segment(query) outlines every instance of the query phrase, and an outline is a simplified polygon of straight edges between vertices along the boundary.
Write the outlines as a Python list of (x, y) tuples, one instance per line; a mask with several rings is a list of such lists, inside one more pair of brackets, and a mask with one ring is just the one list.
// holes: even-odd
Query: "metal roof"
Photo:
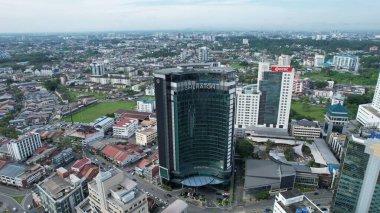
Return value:
[(15, 163), (10, 163), (6, 165), (0, 170), (0, 176), (5, 176), (14, 178), (24, 173), (26, 167), (24, 165)]

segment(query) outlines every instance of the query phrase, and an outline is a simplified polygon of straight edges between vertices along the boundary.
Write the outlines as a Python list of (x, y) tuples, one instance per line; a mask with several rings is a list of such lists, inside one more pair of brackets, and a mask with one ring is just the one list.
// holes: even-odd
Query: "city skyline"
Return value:
[(32, 2), (23, 0), (17, 0), (11, 1), (1, 0), (0, 17), (1, 33), (42, 32), (77, 32), (100, 31), (130, 31), (153, 30), (276, 30), (303, 30), (307, 31), (334, 30), (356, 30), (360, 31), (371, 30), (377, 30), (376, 26), (380, 25), (380, 20), (376, 19), (376, 8), (380, 7), (380, 2), (369, 0), (359, 2), (354, 0), (344, 1), (340, 0), (328, 1), (300, 1), (280, 0), (276, 1), (226, 0), (219, 1), (211, 0), (204, 1), (174, 0), (167, 1), (159, 0), (116, 0), (108, 1), (88, 0), (55, 2), (44, 0), (37, 0)]

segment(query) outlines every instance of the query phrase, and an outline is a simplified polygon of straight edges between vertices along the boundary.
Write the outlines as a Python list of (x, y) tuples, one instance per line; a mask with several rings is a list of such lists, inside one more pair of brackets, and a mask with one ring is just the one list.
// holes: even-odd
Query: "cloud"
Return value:
[(0, 32), (51, 32), (121, 30), (133, 30), (194, 29), (221, 29), (262, 30), (323, 30), (346, 29), (353, 30), (357, 29), (362, 30), (371, 29), (376, 30), (380, 23), (376, 10), (380, 7), (380, 1), (368, 0), (321, 0), (317, 1), (311, 0), (105, 0), (0, 0)]

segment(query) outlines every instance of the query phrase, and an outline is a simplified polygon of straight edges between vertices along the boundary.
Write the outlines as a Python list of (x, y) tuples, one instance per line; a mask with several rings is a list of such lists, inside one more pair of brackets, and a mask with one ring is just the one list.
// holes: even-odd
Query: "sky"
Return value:
[(380, 17), (378, 13), (380, 6), (380, 0), (0, 0), (0, 33), (45, 32), (76, 32), (99, 31), (176, 30), (281, 30), (290, 31), (294, 30), (315, 31), (348, 30), (373, 31), (380, 29)]

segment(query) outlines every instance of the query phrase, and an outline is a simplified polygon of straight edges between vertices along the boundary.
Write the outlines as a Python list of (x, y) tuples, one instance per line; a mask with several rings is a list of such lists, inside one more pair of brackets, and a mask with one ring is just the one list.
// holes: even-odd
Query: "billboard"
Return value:
[(271, 69), (272, 72), (292, 72), (293, 68), (294, 67), (282, 67), (272, 66)]

